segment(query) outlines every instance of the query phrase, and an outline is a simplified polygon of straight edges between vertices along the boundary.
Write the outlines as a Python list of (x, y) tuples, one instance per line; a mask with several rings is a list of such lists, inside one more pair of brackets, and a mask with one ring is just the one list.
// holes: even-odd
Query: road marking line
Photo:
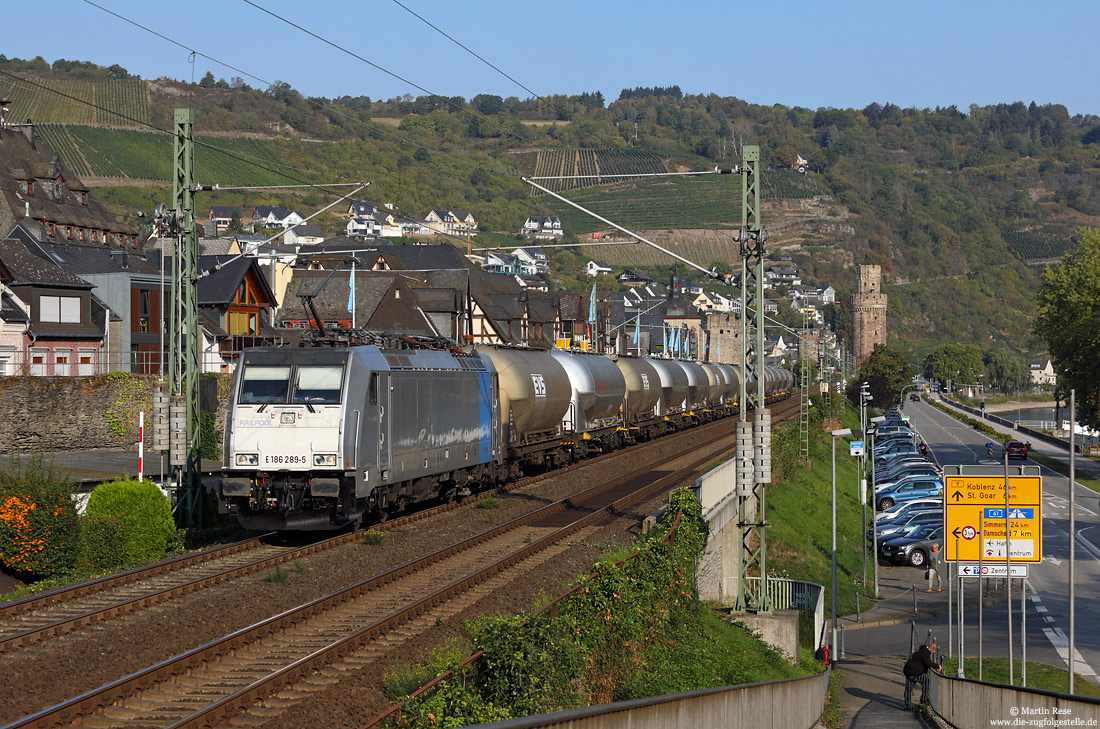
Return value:
[[(1058, 628), (1043, 628), (1044, 633), (1066, 665), (1069, 669), (1069, 652), (1068, 639), (1062, 631)], [(1093, 676), (1097, 675), (1090, 665), (1084, 660), (1079, 651), (1074, 650), (1074, 668), (1076, 674), (1084, 676)]]

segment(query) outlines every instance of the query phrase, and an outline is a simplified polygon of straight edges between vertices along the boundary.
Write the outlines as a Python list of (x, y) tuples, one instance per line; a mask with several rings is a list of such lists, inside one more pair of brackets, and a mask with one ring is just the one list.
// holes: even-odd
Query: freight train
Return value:
[[(510, 480), (533, 470), (562, 466), (593, 453), (601, 453), (737, 412), (738, 371), (729, 365), (558, 350), (549, 351), (497, 346), (390, 349), (364, 344), (360, 346), (253, 348), (242, 353), (226, 427), (219, 507), (226, 513), (235, 513), (243, 527), (256, 530), (318, 530), (339, 528), (366, 518), (383, 519), (415, 502), (452, 497)], [(785, 368), (763, 367), (767, 402), (789, 397), (794, 377)], [(749, 381), (748, 392), (756, 392), (755, 380)]]

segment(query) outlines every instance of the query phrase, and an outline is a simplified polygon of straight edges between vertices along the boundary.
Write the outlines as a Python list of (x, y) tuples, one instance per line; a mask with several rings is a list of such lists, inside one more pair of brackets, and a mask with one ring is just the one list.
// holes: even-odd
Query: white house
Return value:
[(349, 220), (346, 226), (346, 235), (350, 238), (358, 240), (363, 240), (379, 236), (381, 231), (379, 226), (372, 215), (367, 217), (356, 217)]
[(1028, 363), (1029, 374), (1030, 382), (1035, 385), (1054, 384), (1056, 380), (1056, 374), (1051, 359), (1048, 357), (1041, 359), (1032, 361)]
[(563, 233), (560, 218), (549, 216), (528, 216), (520, 231), (521, 234), (539, 239), (553, 239), (562, 237)]
[(476, 233), (477, 227), (476, 221), (470, 212), (461, 210), (456, 211), (432, 209), (424, 218), (432, 232), (464, 237), (469, 233), (472, 234)]
[(595, 277), (602, 274), (609, 274), (613, 271), (607, 264), (597, 260), (591, 260), (586, 264), (585, 271), (589, 277)]
[(288, 229), (284, 236), (285, 243), (298, 246), (305, 245), (315, 245), (323, 242), (325, 238), (323, 230), (318, 226), (306, 224), (302, 224)]
[(537, 247), (523, 247), (515, 249), (510, 253), (520, 261), (523, 274), (530, 275), (543, 274), (547, 272), (549, 267), (547, 255)]

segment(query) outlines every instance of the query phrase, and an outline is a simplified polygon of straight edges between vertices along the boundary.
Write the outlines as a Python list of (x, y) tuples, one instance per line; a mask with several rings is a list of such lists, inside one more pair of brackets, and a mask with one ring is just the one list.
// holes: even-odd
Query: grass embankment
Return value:
[[(1068, 693), (1068, 670), (1039, 663), (1027, 661), (1027, 688), (1038, 689), (1063, 693)], [(1008, 684), (1008, 659), (985, 657), (982, 662), (982, 680), (991, 683)], [(1078, 676), (1074, 683), (1075, 695), (1089, 697), (1100, 697), (1100, 689), (1088, 681)], [(978, 679), (978, 658), (967, 656), (964, 664), (967, 678)], [(954, 676), (957, 667), (958, 659), (953, 657), (945, 657), (943, 663), (945, 675)], [(1015, 686), (1021, 686), (1021, 660), (1013, 660)]]
[[(526, 616), (488, 616), (466, 622), (466, 638), (439, 650), (426, 665), (398, 668), (385, 681), (390, 696), (398, 700), (478, 648), (485, 652), (477, 662), (458, 670), (456, 678), (405, 704), (400, 722), (403, 727), (456, 726), (698, 689), (809, 675), (819, 671), (808, 650), (801, 650), (798, 665), (789, 664), (778, 652), (694, 596), (695, 567), (705, 545), (706, 526), (693, 492), (683, 489), (673, 493), (659, 530), (629, 549), (616, 549), (599, 560), (597, 571), (576, 580), (576, 591), (557, 603), (556, 614), (544, 612)], [(662, 540), (679, 510), (683, 510), (674, 540)]]
[[(777, 458), (778, 479), (768, 490), (768, 565), (770, 574), (819, 583), (826, 586), (825, 602), (826, 613), (831, 613), (831, 520), (832, 483), (830, 436), (818, 422), (812, 425), (809, 447), (810, 469), (797, 465), (784, 453), (783, 436), (778, 436), (772, 452)], [(862, 593), (862, 606), (868, 605), (866, 598), (873, 594), (873, 556), (867, 554), (867, 580), (870, 590), (864, 585), (861, 547), (865, 544), (866, 527), (862, 523), (863, 511), (858, 496), (855, 459), (849, 455), (849, 437), (837, 439), (836, 452), (838, 614), (845, 615), (856, 613), (856, 592)], [(857, 416), (849, 412), (844, 415), (843, 425), (854, 430), (859, 428)], [(797, 439), (798, 426), (796, 422), (787, 426)], [(868, 503), (867, 520), (872, 519), (873, 511)]]

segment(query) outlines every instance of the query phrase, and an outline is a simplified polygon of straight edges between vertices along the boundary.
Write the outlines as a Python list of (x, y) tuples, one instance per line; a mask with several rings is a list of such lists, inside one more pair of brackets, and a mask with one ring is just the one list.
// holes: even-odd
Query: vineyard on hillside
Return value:
[(828, 194), (828, 191), (816, 176), (800, 173), (794, 170), (786, 169), (768, 170), (762, 174), (763, 190), (763, 198), (792, 199), (803, 199)]
[[(600, 215), (628, 228), (643, 229), (740, 225), (741, 178), (734, 175), (706, 175), (699, 177), (684, 177), (643, 179), (574, 192), (569, 198)], [(580, 234), (607, 229), (606, 224), (560, 201), (550, 201), (552, 214), (561, 217), (563, 228), (569, 233)]]
[(1011, 231), (1003, 234), (1004, 239), (1012, 251), (1025, 260), (1033, 260), (1058, 258), (1075, 247), (1075, 242), (1070, 236), (1061, 234), (1036, 231)]
[[(170, 136), (158, 133), (75, 125), (60, 125), (48, 124), (38, 128), (49, 144), (78, 175), (89, 177), (111, 177), (167, 181), (172, 179), (173, 155), (173, 141)], [(195, 151), (196, 178), (201, 184), (248, 185), (288, 184), (299, 179), (295, 174), (290, 177), (257, 166), (278, 170), (284, 167), (265, 141), (249, 138), (208, 138), (198, 137)]]
[[(60, 93), (52, 93), (24, 81), (7, 78), (0, 79), (0, 96), (10, 99), (8, 119), (21, 122), (29, 118), (36, 123), (99, 124), (118, 126), (132, 126), (148, 122), (150, 100), (147, 82), (139, 79), (60, 79), (33, 77), (32, 81)], [(104, 110), (115, 110), (129, 119)], [(98, 109), (87, 104), (93, 104), (104, 109)], [(74, 99), (84, 100), (86, 104)]]
[[(706, 230), (688, 231), (674, 230), (649, 232), (645, 235), (649, 240), (690, 260), (708, 267), (718, 260), (738, 265), (739, 247), (732, 239), (732, 230)], [(638, 242), (629, 243), (615, 242), (607, 245), (593, 246), (577, 249), (585, 259), (599, 259), (616, 270), (627, 267), (666, 266), (674, 261), (668, 255), (649, 246)], [(697, 275), (693, 270), (688, 277), (697, 279)]]
[[(540, 151), (537, 156), (534, 177), (579, 176), (591, 176), (590, 179), (577, 179), (543, 180), (539, 183), (556, 192), (586, 188), (614, 182), (616, 175), (635, 174), (657, 174), (666, 172), (664, 165), (657, 156), (647, 151), (635, 149), (567, 149)], [(543, 194), (532, 187), (532, 195)]]

